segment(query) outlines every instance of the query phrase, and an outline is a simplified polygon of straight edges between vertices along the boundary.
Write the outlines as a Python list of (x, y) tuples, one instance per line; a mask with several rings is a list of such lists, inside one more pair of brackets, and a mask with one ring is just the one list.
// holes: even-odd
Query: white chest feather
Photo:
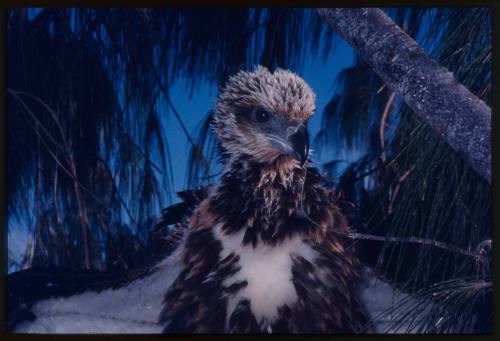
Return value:
[(285, 304), (293, 304), (297, 299), (297, 294), (292, 281), (292, 264), (291, 254), (297, 254), (313, 262), (316, 252), (298, 237), (291, 238), (275, 246), (271, 246), (260, 243), (254, 248), (251, 244), (243, 246), (241, 244), (245, 231), (229, 236), (221, 233), (221, 224), (215, 227), (215, 236), (221, 241), (223, 249), (221, 253), (222, 259), (233, 252), (240, 256), (238, 265), (241, 269), (222, 283), (227, 287), (236, 282), (247, 281), (247, 286), (228, 298), (227, 317), (229, 318), (239, 302), (245, 299), (249, 300), (251, 309), (259, 324), (265, 321), (272, 322), (277, 316), (277, 309)]

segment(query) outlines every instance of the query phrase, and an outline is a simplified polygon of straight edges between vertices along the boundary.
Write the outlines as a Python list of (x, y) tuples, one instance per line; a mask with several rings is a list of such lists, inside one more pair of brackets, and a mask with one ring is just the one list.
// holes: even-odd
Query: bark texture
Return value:
[(323, 20), (330, 26), (353, 47), (396, 94), (401, 97), (416, 114), (427, 123), (455, 150), (459, 153), (472, 168), (491, 183), (491, 108), (456, 80), (453, 74), (435, 60), (380, 9), (372, 8), (322, 8), (317, 10)]

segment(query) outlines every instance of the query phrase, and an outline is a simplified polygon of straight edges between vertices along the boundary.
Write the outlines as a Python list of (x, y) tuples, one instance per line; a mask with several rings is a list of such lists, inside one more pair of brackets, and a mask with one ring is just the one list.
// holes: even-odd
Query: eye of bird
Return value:
[(270, 116), (269, 112), (264, 109), (265, 108), (257, 107), (255, 110), (255, 117), (258, 122), (263, 123), (267, 122), (270, 118)]

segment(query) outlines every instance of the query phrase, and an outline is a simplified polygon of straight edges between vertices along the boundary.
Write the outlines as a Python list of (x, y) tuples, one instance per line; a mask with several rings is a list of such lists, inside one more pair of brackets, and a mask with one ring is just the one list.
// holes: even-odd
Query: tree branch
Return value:
[[(472, 257), (478, 260), (485, 261), (489, 261), (491, 257), (484, 256), (485, 251), (481, 252), (477, 251), (473, 252), (451, 245), (438, 241), (430, 239), (418, 237), (395, 237), (371, 235), (353, 232), (343, 232), (335, 230), (332, 230), (334, 233), (345, 236), (351, 239), (358, 240), (356, 239), (373, 240), (387, 242), (408, 242), (434, 246), (449, 251)], [(319, 224), (316, 221), (312, 220), (304, 208), (303, 201), (304, 187), (305, 181), (303, 181), (301, 190), (299, 196), (299, 200), (302, 213), (308, 221), (324, 230), (327, 228)], [(483, 247), (480, 249), (485, 249), (489, 244), (491, 247), (491, 241), (484, 241), (479, 244)], [(412, 168), (410, 168), (400, 179), (402, 182), (410, 172)], [(307, 176), (307, 166), (304, 178), (304, 180)]]
[(352, 239), (374, 240), (378, 241), (391, 242), (408, 242), (429, 245), (460, 254), (473, 257), (479, 259), (486, 260), (489, 258), (484, 255), (466, 250), (453, 245), (448, 244), (438, 241), (430, 239), (418, 237), (394, 237), (380, 236), (358, 233), (350, 232), (352, 233), (344, 233), (338, 232)]
[(444, 68), (387, 16), (382, 10), (374, 8), (322, 8), (317, 10), (322, 19), (350, 44), (365, 60), (393, 91), (404, 100), (417, 116), (430, 125), (453, 149), (459, 153), (474, 170), (491, 183), (491, 109), (481, 100), (455, 79), (453, 73)]

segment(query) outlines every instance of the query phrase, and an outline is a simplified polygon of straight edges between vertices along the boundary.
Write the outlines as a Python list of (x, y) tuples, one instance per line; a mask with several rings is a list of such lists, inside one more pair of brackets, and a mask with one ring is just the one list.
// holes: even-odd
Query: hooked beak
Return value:
[(300, 161), (302, 165), (306, 161), (309, 151), (309, 136), (306, 127), (302, 123), (297, 126), (290, 126), (287, 131), (288, 132), (287, 136), (287, 140), (289, 144), (293, 151), (293, 155), (290, 155)]

